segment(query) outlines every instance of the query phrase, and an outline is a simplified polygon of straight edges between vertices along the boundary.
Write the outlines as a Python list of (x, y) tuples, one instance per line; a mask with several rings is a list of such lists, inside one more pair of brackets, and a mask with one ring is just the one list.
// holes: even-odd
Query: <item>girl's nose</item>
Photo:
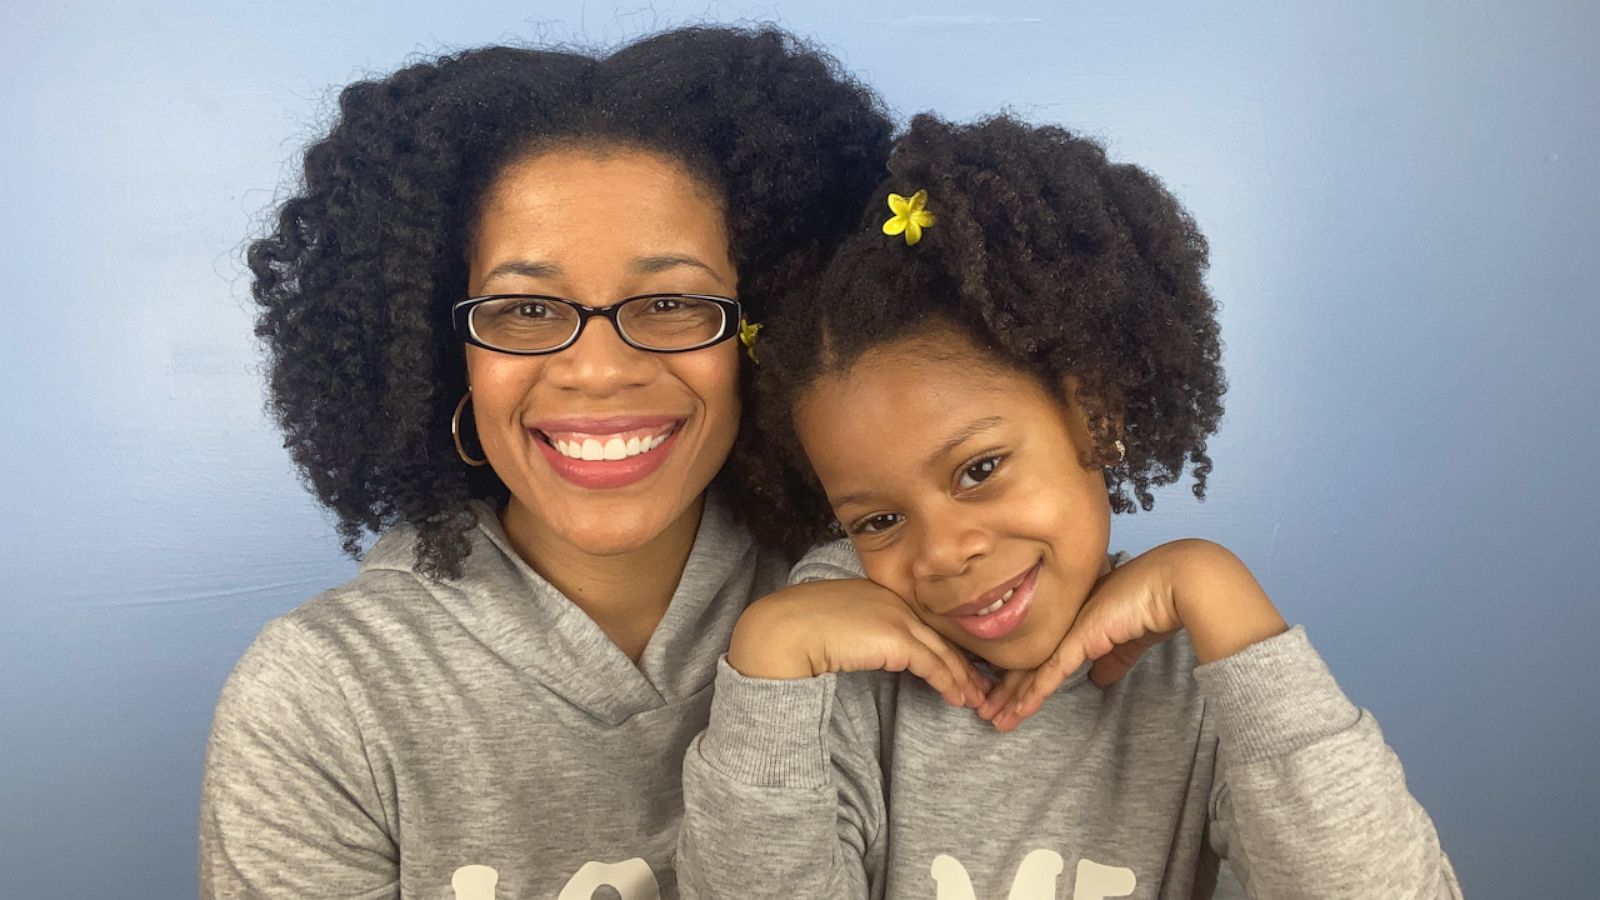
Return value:
[(987, 530), (978, 523), (956, 511), (952, 511), (940, 517), (943, 521), (929, 523), (923, 527), (921, 545), (912, 566), (915, 577), (929, 579), (955, 577), (966, 573), (974, 562), (991, 552), (992, 541)]
[(646, 384), (656, 376), (660, 365), (658, 355), (626, 344), (608, 321), (598, 318), (589, 318), (576, 343), (551, 355), (545, 376), (554, 387), (601, 396), (612, 394), (624, 388)]

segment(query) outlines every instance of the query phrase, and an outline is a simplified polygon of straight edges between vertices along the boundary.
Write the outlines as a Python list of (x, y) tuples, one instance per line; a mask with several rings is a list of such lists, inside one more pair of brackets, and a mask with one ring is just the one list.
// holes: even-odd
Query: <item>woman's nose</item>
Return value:
[(609, 321), (599, 317), (590, 317), (577, 340), (571, 345), (551, 355), (545, 376), (554, 387), (600, 395), (606, 395), (625, 388), (645, 384), (652, 380), (660, 369), (658, 355), (627, 345)]

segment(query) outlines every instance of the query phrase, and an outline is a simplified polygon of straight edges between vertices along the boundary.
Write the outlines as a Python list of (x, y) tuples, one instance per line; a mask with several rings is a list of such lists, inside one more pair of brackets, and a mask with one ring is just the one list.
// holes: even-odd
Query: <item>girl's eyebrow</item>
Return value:
[[(927, 459), (923, 465), (924, 468), (935, 468), (942, 458), (965, 441), (974, 436), (1004, 423), (1005, 419), (1000, 416), (986, 416), (969, 422), (952, 433)], [(869, 490), (855, 492), (835, 498), (831, 496), (827, 499), (835, 510), (851, 504), (865, 501), (871, 498), (873, 492)]]
[(954, 432), (933, 452), (928, 456), (924, 464), (924, 468), (934, 468), (943, 457), (967, 440), (974, 436), (1004, 423), (1003, 416), (988, 416), (971, 421)]

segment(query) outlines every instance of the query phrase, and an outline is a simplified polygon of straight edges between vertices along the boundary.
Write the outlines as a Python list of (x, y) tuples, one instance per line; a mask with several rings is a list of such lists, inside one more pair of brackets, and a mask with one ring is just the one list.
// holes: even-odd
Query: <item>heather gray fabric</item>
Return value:
[(516, 557), (490, 508), (479, 505), (463, 580), (436, 585), (412, 572), (413, 533), (399, 527), (378, 542), (353, 580), (269, 624), (243, 657), (221, 693), (208, 752), (200, 821), (201, 896), (456, 898), (589, 898), (599, 885), (610, 885), (623, 900), (676, 897), (672, 858), (681, 811), (681, 764), (686, 746), (706, 722), (716, 661), (726, 648), (733, 624), (749, 600), (782, 586), (786, 565), (758, 550), (714, 498), (706, 506), (698, 536), (670, 606), (636, 667), (589, 618)]
[[(721, 661), (709, 729), (691, 745), (685, 762), (685, 812), (678, 857), (679, 888), (685, 898), (922, 898), (926, 900), (1025, 900), (1210, 897), (1222, 857), (1256, 898), (1456, 898), (1461, 892), (1429, 818), (1405, 787), (1402, 769), (1371, 716), (1345, 697), (1299, 627), (1201, 667), (1185, 634), (1150, 651), (1120, 682), (1102, 691), (1086, 678), (1087, 667), (1069, 679), (1019, 731), (1002, 736), (968, 709), (951, 707), (917, 678), (880, 672), (793, 680), (746, 679)], [(861, 569), (845, 543), (809, 553), (790, 581), (859, 576)]]

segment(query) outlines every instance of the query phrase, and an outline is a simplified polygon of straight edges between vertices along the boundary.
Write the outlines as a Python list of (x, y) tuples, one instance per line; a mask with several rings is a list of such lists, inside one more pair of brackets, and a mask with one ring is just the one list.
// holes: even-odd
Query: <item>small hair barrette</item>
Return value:
[(890, 236), (903, 235), (908, 246), (914, 246), (920, 241), (923, 229), (936, 225), (937, 217), (926, 209), (928, 195), (926, 189), (918, 191), (909, 198), (891, 192), (887, 199), (888, 205), (893, 214), (882, 226), (883, 233)]
[(738, 328), (738, 339), (745, 349), (752, 363), (759, 364), (755, 350), (758, 333), (764, 326), (760, 323), (752, 323), (745, 319), (741, 318)]

